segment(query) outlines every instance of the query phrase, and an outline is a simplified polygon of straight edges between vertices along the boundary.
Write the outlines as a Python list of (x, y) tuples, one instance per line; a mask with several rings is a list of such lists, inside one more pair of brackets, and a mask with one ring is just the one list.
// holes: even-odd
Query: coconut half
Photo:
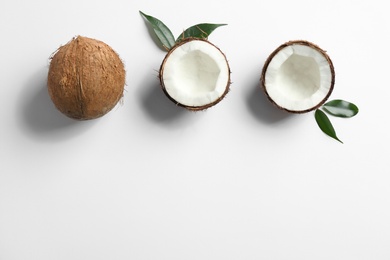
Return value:
[(203, 39), (199, 39), (189, 38), (175, 45), (167, 54), (164, 59), (160, 68), (159, 76), (161, 85), (164, 92), (174, 103), (190, 110), (202, 110), (210, 107), (218, 103), (228, 93), (230, 84), (230, 70), (229, 65), (225, 56), (220, 49), (208, 41)]
[(326, 52), (314, 44), (306, 41), (290, 41), (280, 46), (269, 56), (264, 65), (261, 77), (262, 87), (270, 101), (283, 110), (294, 113), (303, 113), (311, 111), (321, 106), (329, 97), (333, 90), (335, 81), (335, 74), (333, 64)]

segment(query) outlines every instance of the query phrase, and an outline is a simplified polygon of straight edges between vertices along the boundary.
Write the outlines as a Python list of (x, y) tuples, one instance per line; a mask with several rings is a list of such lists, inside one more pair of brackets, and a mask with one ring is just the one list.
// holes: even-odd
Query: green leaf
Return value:
[(207, 39), (210, 34), (218, 27), (228, 25), (226, 24), (219, 24), (201, 23), (203, 24), (198, 24), (190, 27), (185, 30), (176, 40), (176, 42), (178, 42), (186, 38), (192, 37), (194, 38)]
[(355, 116), (359, 111), (358, 107), (354, 104), (347, 101), (341, 100), (333, 100), (328, 102), (323, 105), (323, 109), (329, 114), (337, 117), (348, 118)]
[(173, 35), (169, 28), (161, 21), (160, 20), (156, 18), (139, 11), (142, 16), (149, 22), (153, 29), (156, 35), (160, 41), (163, 47), (168, 50), (172, 48), (175, 44), (175, 40)]
[(315, 112), (315, 118), (318, 125), (323, 132), (329, 136), (342, 143), (343, 143), (337, 136), (335, 131), (329, 119), (326, 114), (322, 111), (318, 109)]

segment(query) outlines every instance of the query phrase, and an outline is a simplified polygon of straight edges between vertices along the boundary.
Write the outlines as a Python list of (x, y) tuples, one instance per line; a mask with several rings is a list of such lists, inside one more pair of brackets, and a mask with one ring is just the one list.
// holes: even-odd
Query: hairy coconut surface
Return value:
[(160, 82), (165, 94), (176, 104), (191, 110), (202, 110), (215, 105), (221, 101), (229, 91), (230, 81), (230, 68), (225, 56), (220, 49), (208, 41), (203, 39), (188, 38), (177, 44), (168, 52), (163, 61), (159, 71)]
[(269, 100), (279, 108), (294, 113), (303, 113), (311, 111), (321, 106), (329, 97), (333, 90), (335, 81), (335, 74), (332, 62), (326, 52), (316, 45), (307, 41), (297, 40), (299, 41), (290, 41), (280, 46), (269, 56), (264, 65), (261, 77), (262, 86)]
[(79, 36), (74, 38), (64, 46), (60, 47), (51, 59), (48, 75), (48, 88), (49, 94), (53, 102), (59, 111), (71, 118), (82, 120), (94, 119), (102, 116), (109, 112), (118, 102), (123, 95), (125, 80), (125, 71), (123, 63), (116, 52), (109, 46), (101, 41), (85, 37)]

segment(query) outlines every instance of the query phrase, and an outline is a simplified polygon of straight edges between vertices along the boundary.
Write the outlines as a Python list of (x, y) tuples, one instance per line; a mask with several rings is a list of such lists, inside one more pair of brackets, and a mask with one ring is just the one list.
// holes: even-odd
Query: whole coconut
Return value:
[(71, 118), (82, 120), (94, 119), (102, 116), (109, 112), (116, 105), (123, 95), (125, 80), (125, 71), (123, 63), (115, 51), (109, 46), (101, 41), (85, 37), (79, 36), (74, 38), (64, 46), (60, 47), (52, 57), (48, 74), (48, 92), (54, 104), (60, 112)]

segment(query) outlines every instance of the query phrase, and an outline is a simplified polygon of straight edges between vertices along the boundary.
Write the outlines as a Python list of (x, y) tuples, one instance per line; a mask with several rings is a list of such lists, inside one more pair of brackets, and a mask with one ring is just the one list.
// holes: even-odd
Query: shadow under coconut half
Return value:
[(153, 121), (162, 122), (170, 122), (174, 121), (182, 116), (186, 111), (182, 109), (177, 109), (177, 106), (168, 100), (161, 90), (158, 80), (153, 80), (153, 82), (150, 82), (150, 76), (140, 89), (143, 93), (140, 93), (142, 105), (147, 113)]
[(294, 114), (284, 111), (277, 109), (274, 105), (270, 103), (265, 94), (260, 90), (258, 80), (253, 84), (251, 89), (247, 92), (247, 105), (249, 110), (255, 118), (264, 123), (271, 124), (277, 123), (289, 118), (293, 116)]
[(306, 41), (299, 40), (297, 41), (290, 41), (280, 46), (274, 51), (271, 54), (266, 61), (262, 71), (261, 80), (262, 87), (266, 95), (271, 102), (279, 108), (291, 113), (305, 113), (319, 108), (329, 97), (333, 91), (335, 80), (335, 74), (333, 64), (326, 52), (313, 43)]

